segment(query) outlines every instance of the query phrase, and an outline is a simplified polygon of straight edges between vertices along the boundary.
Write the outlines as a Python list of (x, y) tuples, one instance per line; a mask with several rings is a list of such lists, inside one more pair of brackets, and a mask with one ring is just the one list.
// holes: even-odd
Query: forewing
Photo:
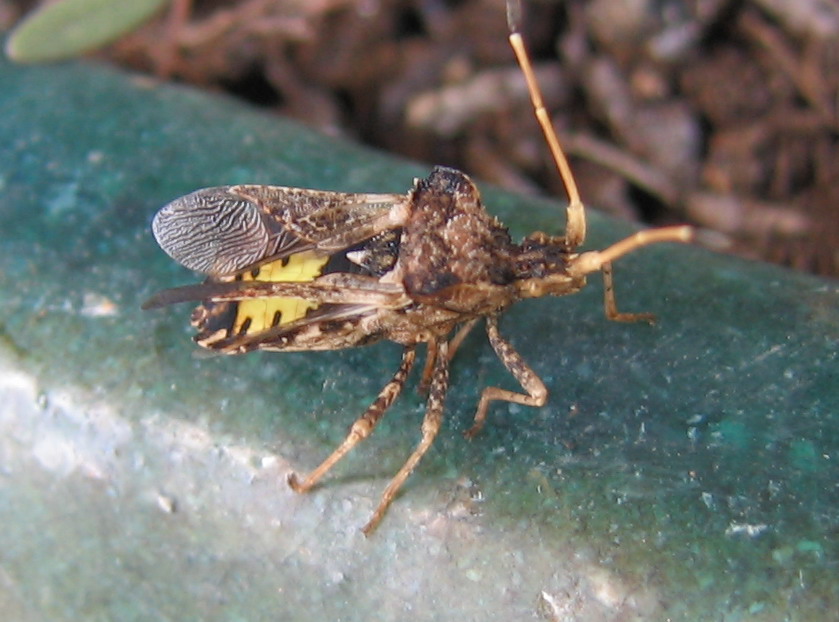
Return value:
[(155, 216), (152, 225), (154, 236), (164, 251), (187, 268), (213, 276), (236, 273), (270, 259), (281, 258), (310, 249), (328, 253), (357, 244), (383, 230), (399, 227), (404, 223), (407, 201), (406, 195), (341, 193), (274, 186), (239, 185), (202, 189), (179, 198), (164, 206)]

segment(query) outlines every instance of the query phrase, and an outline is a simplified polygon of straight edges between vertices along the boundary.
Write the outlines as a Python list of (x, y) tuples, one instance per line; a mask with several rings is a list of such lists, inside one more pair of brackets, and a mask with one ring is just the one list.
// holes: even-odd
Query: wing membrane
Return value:
[(164, 206), (155, 216), (151, 227), (156, 239), (165, 252), (187, 268), (213, 276), (236, 273), (268, 259), (280, 258), (309, 249), (317, 249), (326, 253), (357, 244), (384, 230), (401, 226), (405, 222), (406, 195), (338, 193), (275, 186), (237, 185), (202, 189), (179, 198)]

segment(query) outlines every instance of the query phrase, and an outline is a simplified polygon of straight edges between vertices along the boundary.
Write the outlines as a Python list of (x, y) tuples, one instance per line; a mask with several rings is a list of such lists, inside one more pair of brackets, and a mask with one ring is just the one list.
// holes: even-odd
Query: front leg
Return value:
[(614, 291), (613, 275), (611, 263), (604, 263), (601, 269), (603, 273), (604, 289), (604, 307), (606, 316), (609, 320), (621, 322), (633, 322), (644, 321), (654, 325), (656, 319), (654, 314), (650, 313), (627, 313), (618, 311)]
[(500, 400), (529, 406), (540, 407), (546, 403), (547, 397), (547, 389), (542, 381), (514, 349), (511, 344), (500, 336), (498, 329), (498, 316), (487, 317), (487, 332), (489, 340), (498, 357), (527, 393), (519, 393), (495, 387), (488, 387), (483, 390), (475, 416), (473, 426), (464, 433), (467, 438), (472, 438), (480, 431), (484, 424), (489, 404), (493, 401)]

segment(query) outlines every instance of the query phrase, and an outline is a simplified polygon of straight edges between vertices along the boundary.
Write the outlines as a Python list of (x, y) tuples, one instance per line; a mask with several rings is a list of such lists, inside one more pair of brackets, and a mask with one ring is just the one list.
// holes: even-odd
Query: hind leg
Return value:
[(348, 435), (339, 447), (301, 482), (295, 473), (288, 474), (288, 483), (295, 492), (301, 493), (309, 491), (327, 472), (361, 441), (369, 436), (386, 411), (401, 392), (407, 377), (415, 361), (415, 346), (408, 346), (403, 351), (402, 360), (398, 369), (391, 380), (382, 390), (377, 398), (367, 410), (352, 426)]
[(362, 530), (364, 534), (368, 535), (376, 528), (401, 487), (433, 443), (442, 423), (444, 401), (448, 386), (448, 343), (444, 341), (437, 344), (436, 349), (436, 356), (431, 381), (426, 411), (421, 430), (422, 434), (419, 444), (385, 489), (374, 513)]

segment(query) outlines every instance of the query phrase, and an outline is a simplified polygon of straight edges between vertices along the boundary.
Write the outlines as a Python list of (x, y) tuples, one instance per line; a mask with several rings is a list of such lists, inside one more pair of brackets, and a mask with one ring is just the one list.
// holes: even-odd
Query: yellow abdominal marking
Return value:
[[(300, 298), (268, 297), (240, 301), (232, 330), (233, 334), (259, 332), (277, 325), (284, 325), (304, 317), (310, 309), (316, 309), (319, 305), (315, 302)], [(319, 276), (329, 257), (317, 255), (314, 251), (304, 251), (260, 266), (255, 274), (251, 272), (242, 274), (242, 281), (284, 282), (308, 282)]]

